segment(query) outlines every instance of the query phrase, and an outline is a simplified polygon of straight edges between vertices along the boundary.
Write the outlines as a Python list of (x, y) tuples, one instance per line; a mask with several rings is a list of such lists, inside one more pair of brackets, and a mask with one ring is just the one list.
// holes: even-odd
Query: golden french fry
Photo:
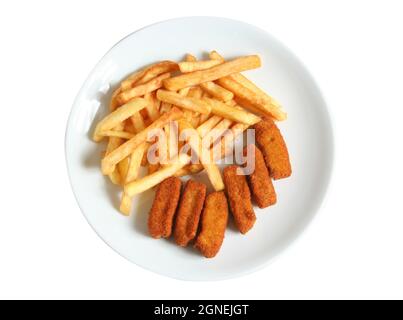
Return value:
[(132, 88), (132, 86), (145, 74), (143, 73), (147, 70), (141, 70), (136, 72), (135, 72), (132, 74), (121, 83), (120, 90), (121, 92)]
[[(234, 73), (228, 77), (235, 81), (239, 84), (253, 92), (258, 96), (265, 100), (267, 104), (271, 104), (275, 109), (281, 109), (281, 105), (272, 97), (265, 92), (257, 86), (245, 76), (239, 73)], [(248, 106), (250, 110), (256, 113), (260, 114), (264, 114), (268, 115), (267, 111), (256, 108), (248, 99), (237, 97), (237, 101), (243, 105)], [(219, 60), (224, 61), (224, 58), (215, 51), (210, 52), (210, 58)], [(279, 116), (282, 117), (287, 116), (284, 112)]]
[(234, 98), (234, 94), (230, 91), (222, 87), (215, 83), (210, 81), (211, 82), (207, 82), (200, 84), (200, 87), (212, 96), (216, 98), (225, 102), (233, 99)]
[(120, 174), (121, 179), (121, 183), (124, 184), (125, 181), (127, 176), (130, 161), (130, 157), (126, 157), (117, 164), (117, 168)]
[(162, 87), (162, 83), (164, 79), (168, 79), (170, 77), (170, 73), (165, 73), (143, 84), (139, 85), (136, 86), (128, 90), (121, 92), (116, 98), (118, 102), (122, 104), (127, 102), (136, 97), (142, 96), (146, 94), (147, 93), (154, 91)]
[(125, 185), (126, 184), (133, 181), (138, 178), (139, 172), (141, 165), (141, 163), (143, 156), (147, 149), (149, 145), (146, 141), (134, 150), (130, 156), (130, 161), (125, 181)]
[(141, 77), (136, 83), (136, 85), (140, 85), (146, 83), (151, 80), (162, 74), (170, 72), (177, 71), (178, 69), (178, 64), (174, 62), (170, 61), (162, 61), (160, 62), (155, 64), (146, 69), (144, 73)]
[(120, 87), (116, 89), (112, 94), (109, 106), (109, 110), (112, 112), (119, 106), (119, 102), (118, 104), (116, 97), (121, 93), (121, 89)]
[(238, 123), (231, 127), (230, 132), (228, 132), (225, 136), (221, 138), (221, 143), (217, 144), (215, 144), (210, 150), (212, 154), (213, 160), (218, 161), (220, 159), (225, 158), (232, 149), (233, 148), (229, 148), (229, 147), (235, 139), (247, 129), (249, 128), (249, 125), (247, 125), (242, 123)]
[(189, 175), (198, 173), (204, 169), (203, 165), (201, 164), (189, 164), (175, 172), (174, 176), (177, 177), (181, 177)]
[(214, 126), (222, 120), (222, 118), (218, 116), (214, 115), (206, 121), (197, 128), (197, 130), (199, 134), (202, 138), (210, 131), (212, 130)]
[(104, 131), (100, 132), (100, 135), (110, 137), (116, 137), (128, 140), (129, 139), (130, 139), (135, 135), (132, 133), (124, 131), (108, 130), (106, 131)]
[(134, 114), (140, 110), (146, 107), (147, 103), (145, 99), (141, 98), (137, 98), (124, 105), (118, 108), (103, 119), (97, 124), (93, 137), (94, 141), (98, 142), (102, 140), (101, 132), (109, 130), (115, 127), (120, 123), (129, 118)]
[(125, 186), (124, 190), (127, 195), (131, 197), (139, 193), (143, 192), (152, 188), (161, 182), (165, 179), (172, 176), (179, 170), (183, 167), (190, 162), (191, 158), (186, 154), (180, 154), (173, 162), (163, 167), (159, 170), (147, 176), (140, 179), (134, 181), (130, 183)]
[(125, 193), (123, 192), (120, 205), (120, 212), (126, 216), (129, 216), (131, 211), (132, 201), (131, 197), (130, 197)]
[(211, 51), (209, 55), (210, 59), (219, 60), (223, 62), (224, 62), (224, 58), (219, 54), (218, 53), (218, 52), (214, 50), (215, 51)]
[(146, 108), (148, 115), (152, 122), (159, 118), (160, 114), (159, 115), (158, 105), (158, 101), (154, 93), (147, 93), (144, 98), (149, 102), (146, 107)]
[(130, 119), (132, 123), (134, 128), (137, 133), (140, 132), (146, 128), (146, 125), (143, 118), (140, 113), (141, 112), (136, 112)]
[[(124, 141), (123, 139), (116, 137), (110, 137), (108, 142), (106, 151), (104, 156), (105, 156), (114, 150), (121, 145)], [(120, 174), (117, 168), (115, 168), (115, 169), (109, 176), (110, 179), (113, 184), (120, 185), (122, 180), (120, 176)], [(123, 123), (121, 123), (114, 129), (118, 130), (122, 130), (125, 128), (124, 127)]]
[(198, 71), (193, 72), (177, 76), (169, 79), (166, 79), (162, 82), (165, 88), (171, 91), (176, 91), (183, 88), (197, 85), (204, 82), (213, 81), (231, 74), (257, 68), (261, 66), (261, 62), (259, 56), (255, 55), (238, 58), (215, 66), (209, 69)]
[(200, 119), (200, 114), (196, 113), (193, 113), (191, 120), (190, 118), (190, 124), (193, 125), (191, 126), (195, 128), (199, 125)]
[(185, 61), (190, 62), (198, 61), (197, 60), (197, 58), (191, 54), (186, 54)]
[[(217, 166), (210, 157), (210, 152), (203, 147), (201, 139), (196, 130), (195, 129), (195, 133), (187, 141), (191, 148), (195, 151), (199, 158), (203, 166), (206, 171), (210, 181), (216, 191), (220, 191), (224, 189), (224, 184), (222, 179), (221, 174)], [(180, 131), (186, 130), (193, 129), (192, 125), (185, 120), (181, 118), (178, 122)]]
[(252, 125), (260, 121), (261, 121), (260, 117), (249, 112), (248, 111), (232, 107), (226, 104), (214, 99), (207, 98), (203, 98), (203, 100), (209, 103), (211, 107), (211, 111), (212, 113), (222, 117), (233, 121), (247, 124)]
[(162, 102), (161, 101), (161, 105), (160, 112), (161, 114), (169, 112), (171, 110), (172, 106), (170, 103)]
[[(189, 54), (187, 54), (185, 60), (185, 61), (189, 62), (193, 62), (197, 60), (193, 55)], [(188, 93), (190, 88), (188, 87), (189, 88), (184, 88), (180, 90), (179, 89), (179, 94), (183, 96), (187, 96)], [(186, 118), (186, 114), (185, 112), (185, 116)]]
[[(221, 143), (214, 145), (210, 150), (210, 157), (215, 161), (219, 160), (226, 157), (231, 150), (232, 152), (232, 148), (229, 148), (230, 143), (246, 130), (249, 126), (244, 124), (238, 123), (233, 126), (230, 131), (225, 136), (221, 138)], [(178, 171), (175, 175), (176, 177), (185, 176), (191, 174), (195, 174), (201, 172), (204, 168), (202, 164), (191, 164)]]
[(279, 121), (285, 120), (287, 118), (287, 114), (277, 107), (271, 104), (271, 102), (263, 97), (258, 95), (254, 92), (240, 84), (236, 81), (229, 77), (225, 77), (218, 80), (217, 81), (218, 84), (231, 91), (235, 94), (236, 98), (235, 100), (239, 100), (242, 106), (251, 110), (254, 111), (258, 110), (266, 115), (270, 116)]
[(221, 61), (217, 60), (206, 60), (204, 61), (199, 61), (189, 62), (187, 61), (178, 63), (179, 67), (179, 68), (182, 73), (187, 73), (202, 70), (208, 69), (212, 67), (222, 63)]
[(204, 114), (210, 113), (211, 109), (208, 103), (200, 99), (189, 97), (184, 97), (177, 93), (165, 90), (159, 89), (157, 92), (157, 98), (162, 101), (175, 105), (182, 108), (197, 112)]
[(147, 137), (150, 132), (155, 129), (162, 128), (163, 126), (171, 121), (177, 120), (183, 116), (183, 114), (178, 108), (174, 107), (169, 113), (164, 114), (158, 119), (148, 127), (137, 134), (133, 138), (129, 140), (124, 143), (107, 155), (106, 155), (102, 161), (102, 170), (103, 174), (109, 174), (113, 172), (115, 165), (128, 156), (134, 151), (134, 149), (144, 142), (147, 142)]

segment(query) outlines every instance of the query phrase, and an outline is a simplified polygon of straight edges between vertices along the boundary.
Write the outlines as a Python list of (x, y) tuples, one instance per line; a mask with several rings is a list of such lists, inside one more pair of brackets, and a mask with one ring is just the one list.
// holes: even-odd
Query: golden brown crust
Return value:
[(175, 242), (180, 246), (186, 246), (196, 235), (203, 206), (206, 195), (206, 185), (202, 183), (191, 180), (188, 180), (184, 189), (179, 205), (179, 209), (176, 218), (174, 233)]
[(248, 160), (254, 161), (254, 170), (251, 174), (247, 176), (251, 192), (256, 203), (260, 208), (264, 208), (275, 204), (277, 200), (276, 193), (271, 179), (262, 153), (259, 148), (252, 144), (244, 148), (244, 155)]
[(232, 165), (224, 168), (224, 180), (225, 184), (231, 211), (234, 217), (235, 223), (240, 232), (244, 234), (250, 230), (253, 226), (256, 220), (256, 216), (254, 212), (251, 200), (251, 196), (249, 188), (246, 179), (245, 175), (238, 175), (236, 170), (243, 170), (236, 165)]
[(148, 226), (150, 235), (154, 238), (160, 238), (162, 237), (167, 238), (171, 235), (173, 220), (180, 196), (181, 186), (181, 179), (174, 177), (170, 177), (161, 182), (158, 186), (153, 204), (149, 215)]
[(228, 220), (228, 205), (226, 197), (223, 191), (218, 192), (214, 192), (208, 195), (206, 199), (204, 209), (201, 218), (201, 230), (195, 242), (195, 247), (198, 248), (205, 257), (210, 258), (215, 257), (222, 245)]
[(268, 118), (254, 125), (256, 141), (257, 144), (263, 153), (266, 164), (269, 169), (270, 176), (275, 180), (285, 178), (290, 176), (292, 172), (287, 146), (282, 136), (280, 131), (272, 119), (268, 119)]

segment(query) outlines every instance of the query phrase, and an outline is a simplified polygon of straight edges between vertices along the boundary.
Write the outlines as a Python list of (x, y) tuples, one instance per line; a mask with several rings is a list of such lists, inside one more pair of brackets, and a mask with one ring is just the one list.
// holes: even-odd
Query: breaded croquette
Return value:
[(245, 175), (238, 174), (237, 170), (242, 171), (242, 168), (236, 165), (232, 165), (224, 168), (224, 181), (232, 214), (233, 214), (236, 226), (242, 234), (247, 233), (253, 226), (256, 220), (256, 216), (253, 209), (251, 200), (251, 196), (250, 192)]
[(213, 258), (219, 251), (223, 242), (225, 232), (228, 220), (228, 205), (226, 197), (223, 191), (210, 193), (206, 198), (204, 209), (201, 218), (201, 230), (195, 242), (195, 247), (199, 249), (204, 256), (208, 258)]
[(252, 173), (247, 176), (251, 192), (254, 200), (259, 207), (260, 208), (264, 208), (275, 204), (277, 200), (276, 193), (271, 179), (267, 168), (265, 162), (263, 155), (259, 148), (252, 144), (250, 144), (244, 148), (244, 155), (249, 163), (249, 161), (254, 161), (254, 169)]
[(175, 242), (180, 246), (185, 247), (196, 235), (203, 206), (206, 195), (206, 185), (202, 183), (191, 180), (188, 180), (185, 187), (180, 201), (175, 223), (174, 234)]
[(179, 201), (181, 189), (181, 180), (175, 177), (171, 177), (166, 179), (158, 185), (154, 201), (149, 215), (148, 226), (150, 235), (154, 238), (167, 238), (171, 235), (174, 216)]
[(271, 177), (275, 180), (285, 178), (290, 176), (292, 172), (289, 156), (286, 144), (282, 136), (280, 131), (272, 119), (267, 118), (262, 121), (254, 125), (256, 142), (262, 152)]

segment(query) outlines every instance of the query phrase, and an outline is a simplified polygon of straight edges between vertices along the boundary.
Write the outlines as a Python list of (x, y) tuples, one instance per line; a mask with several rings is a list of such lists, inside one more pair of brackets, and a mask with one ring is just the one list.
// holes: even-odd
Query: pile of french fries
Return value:
[[(108, 138), (108, 143), (102, 162), (102, 173), (108, 176), (113, 183), (123, 187), (120, 210), (125, 216), (130, 214), (133, 196), (154, 187), (170, 176), (182, 176), (197, 173), (205, 170), (213, 187), (217, 191), (224, 190), (224, 184), (219, 170), (215, 162), (226, 156), (230, 142), (252, 125), (260, 121), (265, 116), (280, 121), (285, 120), (287, 115), (276, 101), (239, 72), (261, 67), (260, 56), (254, 55), (241, 57), (227, 61), (214, 50), (209, 55), (209, 60), (198, 61), (194, 56), (188, 54), (183, 62), (162, 61), (134, 73), (124, 80), (114, 92), (109, 105), (110, 113), (97, 124), (93, 137), (96, 143)], [(151, 144), (148, 140), (149, 133), (155, 129), (163, 129), (170, 143), (178, 140), (171, 125), (174, 122), (178, 124), (179, 133), (187, 129), (197, 130), (197, 138), (185, 141), (199, 157), (200, 163), (191, 163), (191, 158), (187, 151), (173, 155), (167, 155), (169, 161), (162, 163), (148, 163), (147, 154)], [(203, 145), (196, 139), (205, 139), (213, 130), (224, 133), (219, 144)], [(142, 166), (148, 166), (148, 174), (140, 178), (140, 170)]]

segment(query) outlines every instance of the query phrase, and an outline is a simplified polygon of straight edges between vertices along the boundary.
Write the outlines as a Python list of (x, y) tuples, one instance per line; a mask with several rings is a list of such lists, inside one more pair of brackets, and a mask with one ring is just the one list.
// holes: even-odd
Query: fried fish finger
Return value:
[(200, 215), (202, 211), (206, 193), (206, 185), (189, 179), (185, 187), (180, 201), (179, 208), (176, 218), (174, 233), (175, 242), (180, 246), (185, 247), (196, 235), (199, 223)]
[(174, 216), (179, 201), (181, 188), (181, 179), (174, 177), (170, 177), (161, 182), (158, 186), (153, 204), (149, 215), (148, 226), (150, 235), (154, 238), (167, 238), (171, 235)]
[(225, 184), (231, 211), (234, 217), (235, 223), (239, 231), (243, 234), (247, 233), (253, 226), (256, 220), (256, 216), (253, 209), (251, 200), (251, 196), (250, 192), (245, 175), (238, 174), (237, 170), (243, 171), (242, 169), (236, 165), (232, 165), (224, 168), (224, 180)]
[(249, 161), (254, 161), (254, 169), (252, 173), (247, 176), (252, 195), (257, 205), (261, 208), (265, 208), (275, 204), (277, 200), (276, 193), (271, 179), (267, 168), (265, 162), (263, 155), (259, 148), (252, 144), (251, 144), (244, 148), (244, 155), (247, 159), (246, 165), (248, 166)]
[(226, 197), (223, 191), (215, 192), (208, 195), (206, 199), (204, 209), (201, 218), (201, 230), (196, 240), (195, 247), (199, 249), (206, 258), (213, 258), (217, 254), (221, 247), (224, 239), (224, 235), (228, 220), (228, 205)]
[(272, 119), (267, 118), (262, 121), (254, 125), (256, 142), (262, 152), (271, 177), (276, 180), (289, 177), (292, 172), (288, 150), (285, 142), (280, 131)]

